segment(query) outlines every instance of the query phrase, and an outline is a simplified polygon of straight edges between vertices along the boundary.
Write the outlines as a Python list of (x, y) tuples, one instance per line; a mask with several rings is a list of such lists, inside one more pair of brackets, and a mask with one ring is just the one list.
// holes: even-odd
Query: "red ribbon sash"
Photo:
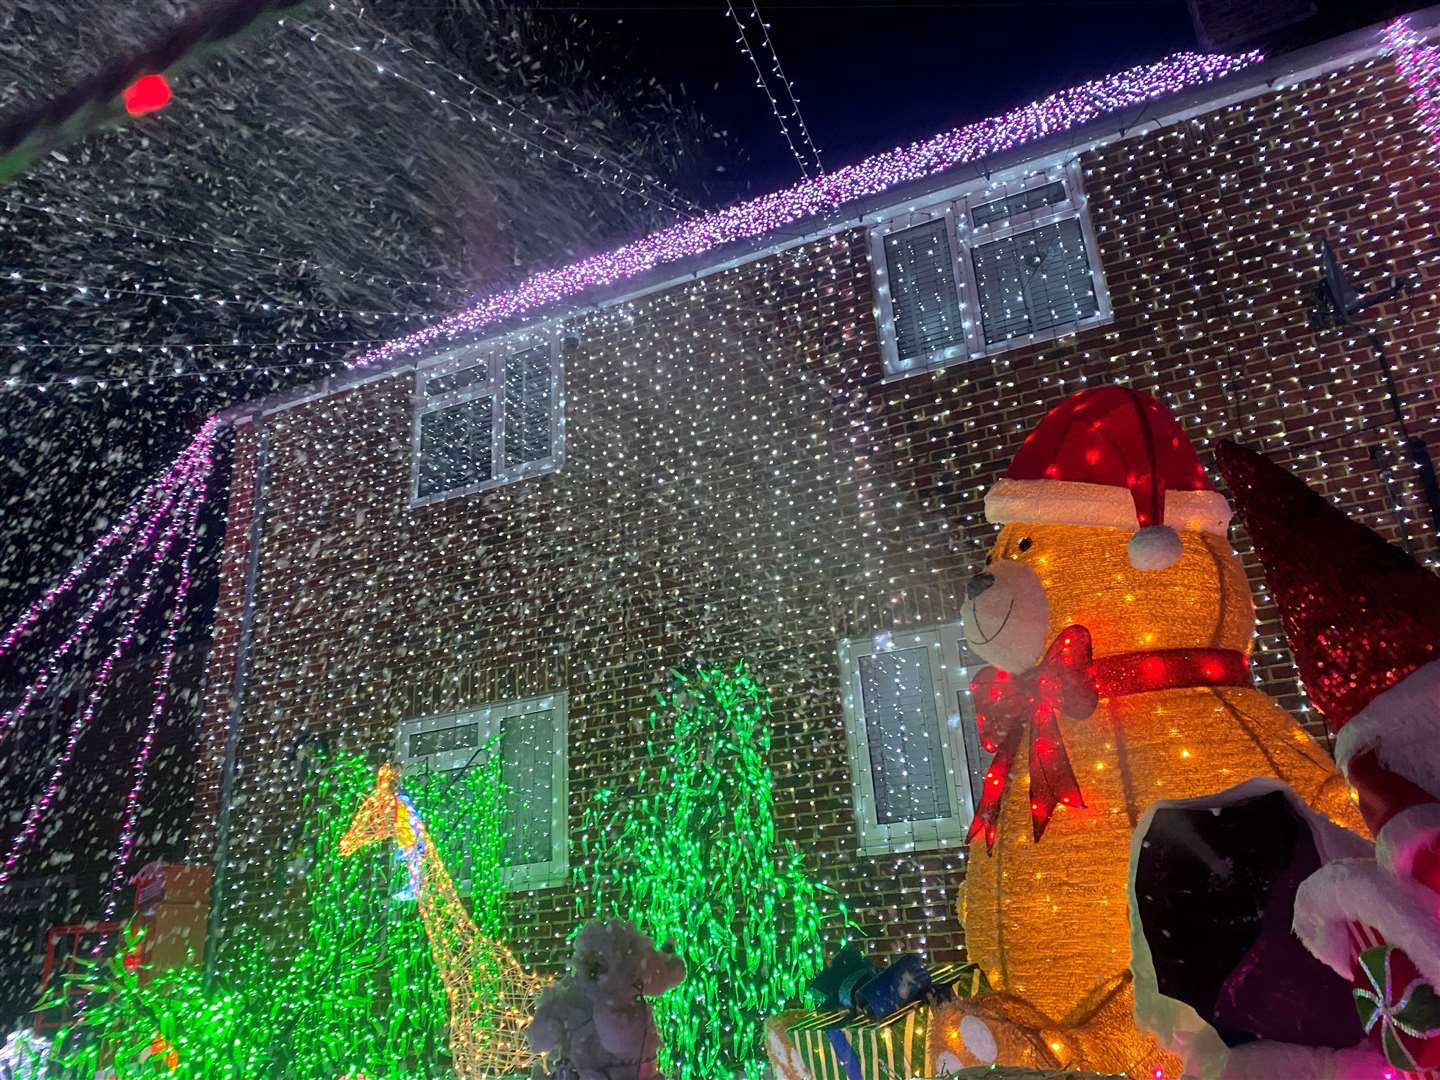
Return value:
[(981, 743), (994, 758), (983, 779), (982, 799), (969, 829), (968, 839), (984, 832), (988, 852), (993, 849), (1002, 799), (1023, 737), (1029, 736), (1030, 807), (1035, 841), (1040, 841), (1057, 805), (1085, 806), (1058, 724), (1059, 713), (1078, 719), (1089, 718), (1100, 699), (1174, 688), (1254, 685), (1246, 655), (1234, 650), (1199, 648), (1135, 652), (1092, 660), (1092, 637), (1084, 627), (1076, 625), (1062, 629), (1037, 667), (1016, 675), (991, 667), (982, 668), (972, 683)]

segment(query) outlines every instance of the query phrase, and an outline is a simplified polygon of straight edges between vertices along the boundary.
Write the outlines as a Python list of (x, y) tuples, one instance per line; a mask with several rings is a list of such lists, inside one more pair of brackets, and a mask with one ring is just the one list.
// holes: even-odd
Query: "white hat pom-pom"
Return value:
[(1144, 571), (1161, 571), (1173, 566), (1180, 558), (1183, 552), (1182, 541), (1174, 529), (1164, 525), (1154, 525), (1141, 528), (1129, 541), (1127, 554), (1130, 564), (1137, 569)]

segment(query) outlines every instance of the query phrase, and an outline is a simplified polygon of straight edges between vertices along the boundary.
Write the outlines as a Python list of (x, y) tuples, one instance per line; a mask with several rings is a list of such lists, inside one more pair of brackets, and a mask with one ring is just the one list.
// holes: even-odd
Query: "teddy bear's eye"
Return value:
[(1032, 547), (1033, 543), (1032, 538), (1026, 537), (1020, 540), (1017, 546), (1019, 551), (1022, 552), (1028, 551)]

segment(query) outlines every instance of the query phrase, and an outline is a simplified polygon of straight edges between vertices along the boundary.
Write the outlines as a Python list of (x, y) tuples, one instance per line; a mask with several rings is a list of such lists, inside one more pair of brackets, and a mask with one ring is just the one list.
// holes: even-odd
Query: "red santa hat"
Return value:
[(1232, 511), (1224, 497), (1215, 490), (1182, 427), (1163, 405), (1150, 396), (1119, 385), (1078, 392), (1053, 409), (1023, 443), (1007, 472), (985, 497), (985, 511), (988, 521), (1101, 526), (1136, 530), (1128, 549), (1131, 564), (1142, 570), (1162, 570), (1177, 562), (1182, 548), (1176, 529), (1225, 536)]
[(1409, 875), (1415, 858), (1424, 858), (1425, 836), (1440, 830), (1440, 579), (1366, 527), (1350, 519), (1292, 475), (1259, 454), (1222, 441), (1216, 457), (1262, 563), (1306, 691), (1337, 735), (1336, 757), (1359, 798), (1360, 809), (1379, 839), (1382, 861)]

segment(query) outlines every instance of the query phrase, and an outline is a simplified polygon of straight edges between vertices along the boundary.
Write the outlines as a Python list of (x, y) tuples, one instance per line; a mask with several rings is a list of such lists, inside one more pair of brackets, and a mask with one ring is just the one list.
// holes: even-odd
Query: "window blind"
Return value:
[(964, 341), (964, 329), (956, 285), (953, 254), (947, 219), (938, 219), (888, 234), (884, 238), (884, 249), (898, 357), (901, 362), (921, 359)]
[(420, 447), (418, 467), (418, 495), (422, 497), (459, 489), (490, 480), (493, 475), (494, 463), (493, 399), (488, 395), (421, 414), (420, 422)]
[(553, 386), (552, 350), (546, 346), (512, 352), (504, 361), (504, 462), (506, 469), (550, 458), (553, 452), (551, 411)]
[(931, 664), (925, 647), (860, 656), (859, 667), (864, 717), (877, 824), (931, 820), (948, 817), (952, 811), (947, 782)]
[(550, 862), (553, 854), (553, 788), (555, 712), (546, 710), (507, 716), (501, 721), (500, 748), (507, 806), (504, 857), (505, 865), (514, 866)]
[(479, 746), (479, 725), (472, 722), (466, 722), (442, 729), (412, 733), (409, 737), (407, 757), (419, 758), (460, 749), (473, 749)]
[(426, 395), (433, 397), (445, 394), (489, 381), (489, 363), (481, 362), (454, 372), (428, 379), (425, 385)]
[(994, 345), (1027, 334), (1044, 332), (1095, 315), (1099, 306), (1079, 219), (1071, 218), (974, 247), (973, 261), (985, 342)]

